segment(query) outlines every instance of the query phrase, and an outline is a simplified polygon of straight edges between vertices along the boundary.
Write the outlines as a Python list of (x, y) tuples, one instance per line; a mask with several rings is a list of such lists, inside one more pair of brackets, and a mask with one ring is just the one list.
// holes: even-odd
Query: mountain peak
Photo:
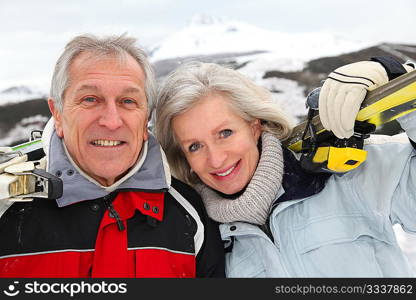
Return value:
[(193, 15), (189, 22), (189, 26), (201, 26), (208, 25), (223, 24), (225, 21), (225, 19), (220, 17), (214, 16), (209, 15), (201, 13), (202, 14), (197, 14)]
[(173, 34), (152, 47), (150, 56), (153, 62), (160, 60), (169, 59), (176, 57), (185, 57), (199, 55), (209, 55), (221, 53), (243, 53), (256, 52), (260, 51), (265, 52), (275, 53), (277, 57), (287, 60), (298, 60), (305, 61), (324, 56), (331, 56), (346, 52), (355, 51), (366, 47), (369, 43), (365, 42), (348, 40), (335, 35), (323, 32), (293, 33), (289, 33), (272, 31), (261, 28), (239, 21), (226, 18), (215, 17), (204, 14), (198, 14), (193, 16), (189, 25)]
[(47, 97), (47, 93), (38, 87), (35, 87), (23, 85), (16, 85), (18, 86), (13, 86), (6, 89), (0, 91), (0, 106), (7, 105), (13, 103), (23, 102), (32, 99), (38, 99)]
[(29, 87), (22, 85), (18, 86), (13, 86), (6, 89), (2, 91), (0, 91), (0, 94), (9, 94), (13, 93), (18, 94), (32, 94), (33, 92)]

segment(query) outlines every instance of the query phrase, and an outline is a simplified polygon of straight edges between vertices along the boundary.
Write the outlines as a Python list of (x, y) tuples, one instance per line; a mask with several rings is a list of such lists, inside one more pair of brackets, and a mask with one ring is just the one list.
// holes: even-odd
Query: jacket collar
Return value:
[(306, 198), (316, 194), (322, 191), (326, 184), (326, 182), (332, 174), (330, 173), (311, 173), (302, 168), (298, 160), (290, 150), (283, 148), (284, 164), (284, 170), (282, 186), (284, 190), (284, 194), (277, 199), (275, 203)]
[(56, 199), (58, 206), (63, 207), (78, 202), (86, 200), (91, 200), (103, 197), (114, 191), (131, 190), (138, 190), (148, 192), (163, 191), (169, 189), (170, 185), (170, 173), (166, 158), (160, 146), (153, 135), (149, 133), (149, 138), (143, 145), (141, 156), (133, 168), (137, 172), (130, 172), (110, 187), (103, 187), (83, 172), (73, 161), (69, 156), (63, 143), (62, 139), (58, 137), (55, 131), (49, 122), (45, 129), (42, 139), (47, 157), (47, 171), (61, 178), (63, 182), (63, 194), (61, 198)]
[(245, 235), (259, 235), (267, 237), (267, 235), (262, 231), (258, 225), (244, 222), (236, 221), (235, 222), (225, 223), (219, 224), (219, 229), (223, 240), (228, 239), (233, 236)]

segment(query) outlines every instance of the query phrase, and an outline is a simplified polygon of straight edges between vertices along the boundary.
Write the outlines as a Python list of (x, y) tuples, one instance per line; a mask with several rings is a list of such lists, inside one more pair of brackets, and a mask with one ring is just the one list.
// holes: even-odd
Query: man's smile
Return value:
[(107, 147), (111, 147), (120, 145), (126, 143), (123, 141), (117, 140), (113, 140), (97, 139), (99, 140), (94, 140), (90, 143), (95, 146)]

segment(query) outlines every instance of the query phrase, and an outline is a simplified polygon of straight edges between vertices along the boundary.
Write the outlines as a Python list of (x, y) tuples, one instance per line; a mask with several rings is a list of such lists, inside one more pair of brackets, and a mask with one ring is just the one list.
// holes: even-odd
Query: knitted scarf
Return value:
[(241, 221), (261, 225), (265, 224), (269, 213), (270, 208), (282, 184), (283, 172), (283, 158), (281, 144), (279, 140), (272, 134), (267, 132), (263, 132), (261, 137), (262, 141), (262, 148), (258, 166), (251, 180), (243, 193), (234, 199), (228, 199), (223, 197), (217, 192), (213, 190), (204, 184), (199, 184), (195, 186), (196, 190), (200, 193), (206, 207), (208, 214), (212, 219), (222, 223), (227, 223), (235, 221)]

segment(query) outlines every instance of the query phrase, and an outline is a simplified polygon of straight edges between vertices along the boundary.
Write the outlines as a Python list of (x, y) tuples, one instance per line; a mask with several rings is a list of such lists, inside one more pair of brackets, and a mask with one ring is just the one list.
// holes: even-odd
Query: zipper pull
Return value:
[(113, 203), (109, 203), (108, 208), (110, 217), (114, 217), (116, 220), (119, 231), (121, 231), (125, 230), (125, 227), (121, 219), (120, 218), (119, 214), (117, 212), (114, 208), (112, 204)]

